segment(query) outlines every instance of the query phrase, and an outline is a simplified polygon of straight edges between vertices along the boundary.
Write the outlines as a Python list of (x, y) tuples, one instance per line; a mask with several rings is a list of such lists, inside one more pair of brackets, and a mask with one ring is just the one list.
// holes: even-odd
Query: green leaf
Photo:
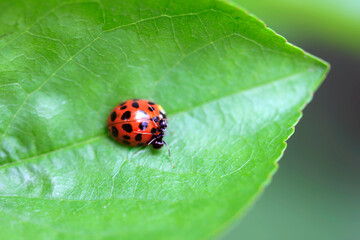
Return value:
[[(212, 1), (103, 1), (95, 2), (33, 1), (13, 2), (1, 0), (2, 16), (11, 16), (11, 21), (1, 30), (5, 35), (0, 41), (0, 76), (1, 82), (0, 121), (0, 214), (0, 239), (196, 239), (213, 236), (241, 214), (268, 182), (283, 151), (304, 106), (323, 79), (328, 69), (326, 64), (290, 44), (243, 11), (224, 2)], [(171, 168), (166, 149), (159, 150), (130, 148), (117, 144), (108, 137), (105, 125), (110, 110), (121, 101), (133, 97), (151, 99), (162, 105), (170, 116), (176, 116), (169, 124), (167, 140), (171, 148), (175, 169)]]

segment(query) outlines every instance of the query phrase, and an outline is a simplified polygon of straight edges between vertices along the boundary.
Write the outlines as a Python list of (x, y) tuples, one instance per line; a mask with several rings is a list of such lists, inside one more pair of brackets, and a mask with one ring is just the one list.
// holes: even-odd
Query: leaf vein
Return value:
[[(214, 98), (213, 100), (198, 104), (188, 108), (177, 111), (173, 113), (178, 115), (187, 111), (190, 111), (196, 108), (198, 108), (206, 104), (209, 104), (213, 102), (219, 101), (220, 99), (229, 97), (242, 93), (242, 92), (254, 90), (254, 89), (264, 87), (270, 85), (275, 83), (273, 82), (278, 82), (287, 80), (291, 77), (302, 74), (303, 73), (310, 70), (306, 69), (289, 75), (269, 82), (265, 84), (260, 85), (246, 89), (243, 89), (232, 94), (226, 96), (222, 96), (218, 98)], [(43, 156), (64, 150), (74, 147), (80, 146), (84, 144), (96, 141), (107, 136), (107, 134), (102, 134), (97, 136), (96, 136), (77, 143), (62, 147), (48, 152), (33, 156), (14, 162), (0, 166), (0, 169), (9, 167), (23, 163), (25, 161), (30, 161), (34, 159), (39, 158)], [(136, 166), (148, 168), (148, 167), (140, 165), (135, 164), (130, 161), (128, 161)], [(159, 169), (149, 168), (152, 169), (161, 171), (159, 170)], [(196, 173), (191, 173), (194, 174), (198, 174)]]

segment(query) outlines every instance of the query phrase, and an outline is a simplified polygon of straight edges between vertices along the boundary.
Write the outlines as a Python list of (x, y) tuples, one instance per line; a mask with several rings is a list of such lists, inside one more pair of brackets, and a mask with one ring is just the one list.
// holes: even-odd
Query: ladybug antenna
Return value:
[(171, 121), (175, 119), (176, 115), (176, 114), (170, 119), (168, 120), (172, 120)]
[(167, 147), (168, 148), (168, 152), (170, 160), (171, 163), (173, 168), (175, 168), (174, 164), (173, 164), (171, 156), (170, 149), (167, 143), (165, 143), (167, 142), (163, 140), (163, 141)]

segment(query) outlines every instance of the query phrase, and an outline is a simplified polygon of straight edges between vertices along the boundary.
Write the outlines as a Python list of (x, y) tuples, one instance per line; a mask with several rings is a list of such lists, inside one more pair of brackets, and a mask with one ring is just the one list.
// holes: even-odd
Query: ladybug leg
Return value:
[(174, 169), (175, 167), (172, 161), (170, 149), (167, 143), (165, 143), (167, 142), (163, 140), (164, 144), (167, 146), (168, 150), (168, 152), (171, 164)]
[(152, 141), (148, 141), (150, 142), (144, 147), (151, 145), (157, 138), (155, 137), (150, 140)]
[(157, 138), (153, 138), (153, 139), (150, 140), (152, 141), (148, 141), (150, 142), (146, 145), (140, 148), (138, 151), (134, 152), (134, 154), (136, 154), (142, 150), (146, 147), (153, 143), (156, 139)]
[(138, 153), (146, 147), (149, 145), (144, 145), (146, 146), (143, 146), (135, 152), (132, 154), (137, 154)]

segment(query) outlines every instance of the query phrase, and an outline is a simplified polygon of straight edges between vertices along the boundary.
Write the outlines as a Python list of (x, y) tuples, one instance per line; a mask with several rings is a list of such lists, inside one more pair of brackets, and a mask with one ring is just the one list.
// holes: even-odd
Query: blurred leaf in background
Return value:
[(296, 43), (310, 41), (316, 41), (335, 46), (349, 52), (353, 52), (360, 53), (360, 0), (304, 0), (300, 1), (290, 0), (259, 0), (255, 1), (249, 0), (230, 0), (234, 3), (245, 8), (251, 13), (255, 15), (265, 22), (269, 27), (275, 30), (281, 35), (285, 36), (289, 42)]

